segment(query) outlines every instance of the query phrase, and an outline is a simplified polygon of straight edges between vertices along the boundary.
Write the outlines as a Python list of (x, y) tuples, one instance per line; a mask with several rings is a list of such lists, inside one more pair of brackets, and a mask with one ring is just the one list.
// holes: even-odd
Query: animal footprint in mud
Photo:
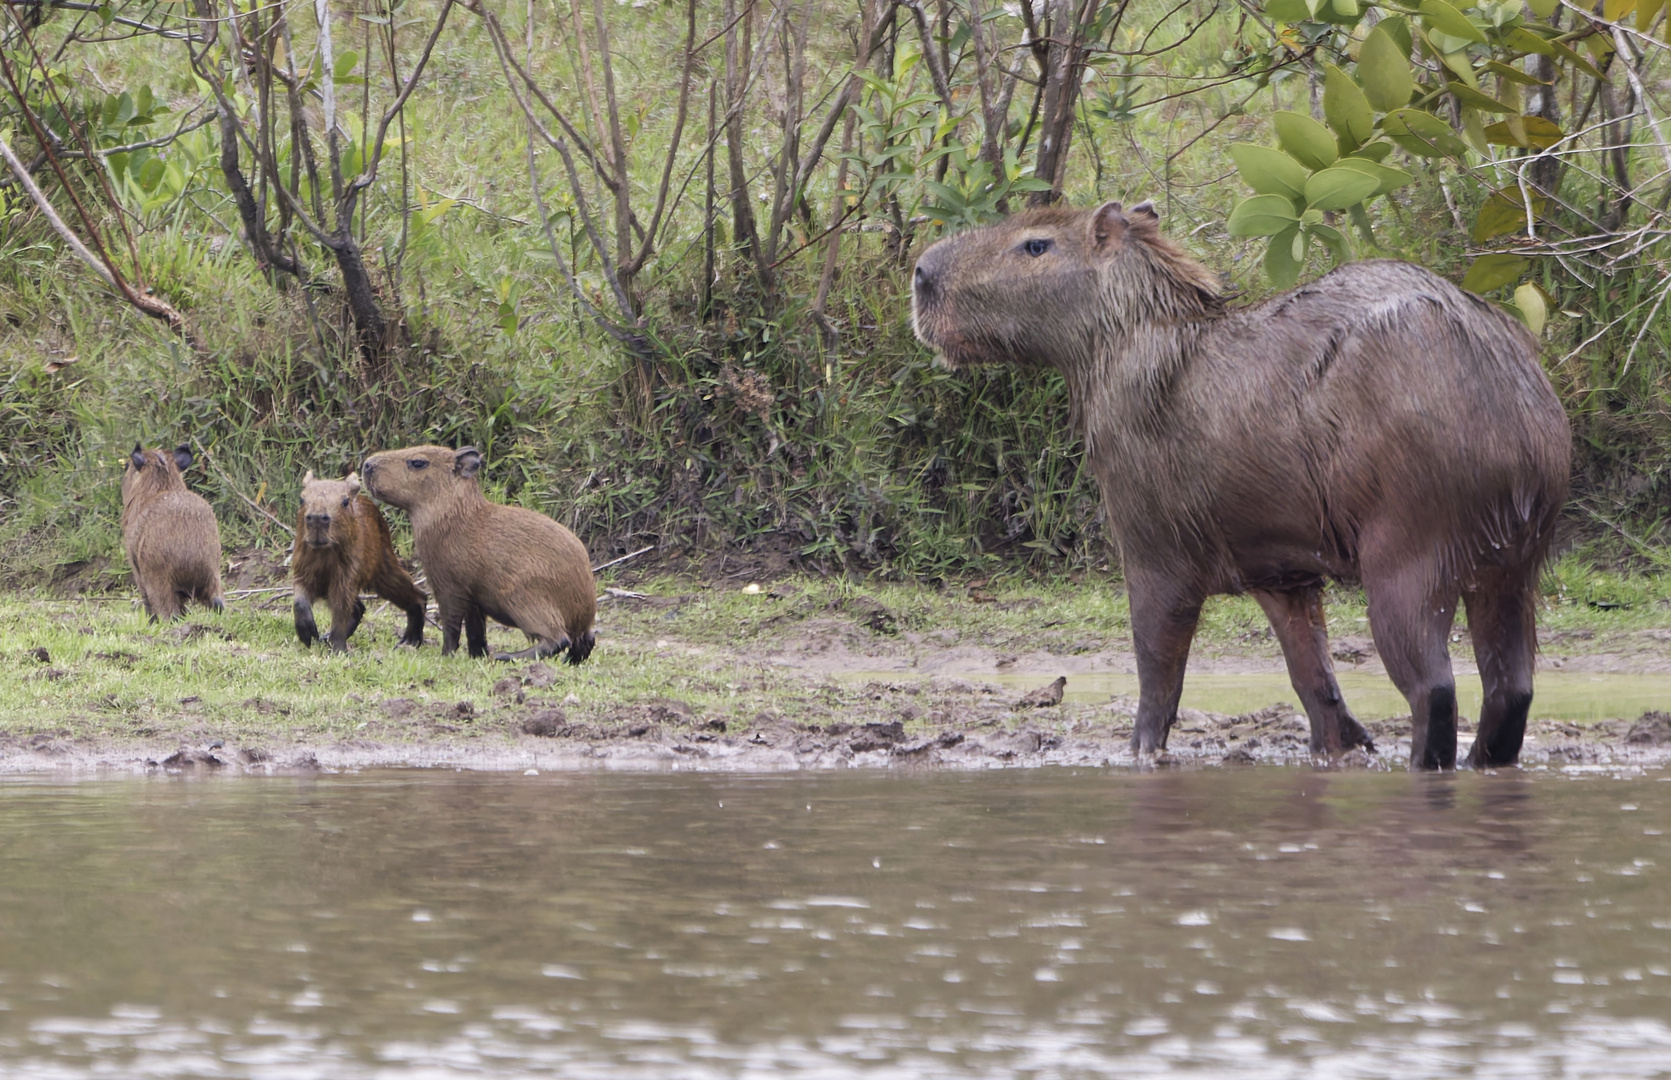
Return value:
[(1066, 677), (1058, 677), (1053, 682), (1035, 690), (1026, 695), (1017, 702), (1017, 707), (1039, 708), (1056, 706), (1062, 703), (1066, 681)]

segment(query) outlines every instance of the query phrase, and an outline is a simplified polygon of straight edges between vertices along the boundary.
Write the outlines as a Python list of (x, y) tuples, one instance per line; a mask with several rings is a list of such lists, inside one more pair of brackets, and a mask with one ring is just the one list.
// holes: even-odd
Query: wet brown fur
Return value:
[(1419, 767), (1448, 768), (1455, 762), (1456, 697), (1446, 642), (1463, 598), (1486, 696), (1469, 761), (1480, 768), (1516, 762), (1532, 695), (1536, 583), (1568, 485), (1571, 447), (1567, 418), (1538, 362), (1536, 342), (1514, 319), (1417, 266), (1381, 260), (1352, 263), (1296, 290), (1244, 308), (1226, 307), (1213, 274), (1160, 235), (1152, 207), (1107, 204), (1094, 211), (1055, 208), (1022, 215), (939, 242), (920, 258), (913, 290), (916, 333), (954, 364), (999, 361), (1049, 364), (1062, 372), (1125, 569), (1141, 683), (1134, 750), (1159, 751), (1175, 718), (1187, 653), (1206, 595), (1251, 592), (1270, 619), (1311, 722), (1313, 749), (1332, 753), (1370, 740), (1341, 698), (1330, 661), (1320, 592), (1326, 578), (1362, 581), (1378, 651), (1413, 712), (1412, 762)]
[(572, 532), (546, 516), (527, 509), (490, 503), (482, 494), (476, 477), (483, 461), (479, 452), (468, 446), (457, 451), (437, 446), (420, 446), (372, 454), (361, 469), (367, 491), (381, 501), (407, 511), (412, 521), (415, 551), (436, 597), (443, 636), (443, 656), (456, 650), (462, 626), (471, 657), (487, 655), (485, 621), (488, 617), (523, 631), (533, 644), (526, 651), (495, 654), (501, 660), (543, 657), (566, 651), (569, 664), (584, 662), (594, 646), (595, 584), (585, 547)]
[(320, 637), (313, 616), (313, 602), (326, 597), (333, 617), (329, 640), (332, 651), (343, 652), (366, 611), (359, 594), (370, 591), (403, 609), (408, 623), (399, 644), (415, 647), (422, 645), (427, 597), (398, 561), (386, 519), (371, 500), (360, 492), (360, 480), (353, 472), (342, 481), (317, 480), (310, 470), (304, 478), (291, 564), (295, 592), (293, 608), (297, 636), (305, 647)]
[(146, 610), (153, 621), (183, 616), (187, 600), (195, 600), (220, 612), (225, 606), (220, 574), (221, 548), (217, 522), (208, 502), (186, 488), (181, 471), (192, 463), (191, 451), (182, 445), (173, 451), (145, 450), (137, 442), (126, 463), (122, 483), (122, 526), (126, 556)]

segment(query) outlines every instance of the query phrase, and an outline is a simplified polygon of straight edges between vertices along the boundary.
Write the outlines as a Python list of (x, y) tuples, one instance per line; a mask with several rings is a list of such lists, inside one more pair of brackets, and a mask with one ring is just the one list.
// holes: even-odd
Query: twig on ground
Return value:
[(594, 574), (602, 570), (627, 561), (645, 553), (655, 549), (656, 545), (649, 545), (622, 557), (612, 560), (591, 568)]

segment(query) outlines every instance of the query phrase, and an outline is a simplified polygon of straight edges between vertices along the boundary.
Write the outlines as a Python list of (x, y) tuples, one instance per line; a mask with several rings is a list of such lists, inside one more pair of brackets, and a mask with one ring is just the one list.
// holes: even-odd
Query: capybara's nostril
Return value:
[(915, 287), (920, 291), (925, 291), (932, 288), (932, 281), (930, 276), (921, 263), (915, 267), (914, 278)]

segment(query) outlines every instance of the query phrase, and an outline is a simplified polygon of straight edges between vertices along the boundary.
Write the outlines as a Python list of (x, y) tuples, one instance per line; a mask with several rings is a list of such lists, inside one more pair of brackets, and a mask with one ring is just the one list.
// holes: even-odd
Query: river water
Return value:
[(1535, 771), (1479, 776), (1253, 768), (1145, 773), (1043, 769), (964, 774), (685, 775), (388, 773), (351, 776), (0, 782), (0, 1077), (679, 1077), (1645, 1077), (1671, 1074), (1671, 776), (1662, 771)]

